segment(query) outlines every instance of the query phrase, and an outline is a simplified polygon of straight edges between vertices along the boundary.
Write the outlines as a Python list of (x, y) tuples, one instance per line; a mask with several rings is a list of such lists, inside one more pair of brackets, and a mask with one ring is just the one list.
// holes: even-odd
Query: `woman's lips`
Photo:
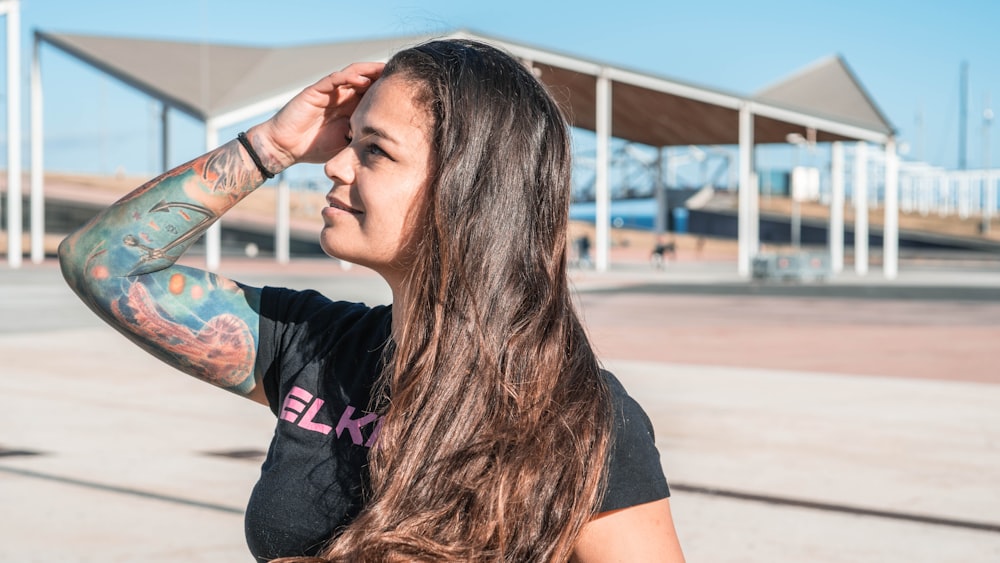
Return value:
[(362, 212), (348, 205), (343, 203), (336, 200), (328, 200), (329, 206), (331, 208), (342, 211), (354, 214), (362, 214)]

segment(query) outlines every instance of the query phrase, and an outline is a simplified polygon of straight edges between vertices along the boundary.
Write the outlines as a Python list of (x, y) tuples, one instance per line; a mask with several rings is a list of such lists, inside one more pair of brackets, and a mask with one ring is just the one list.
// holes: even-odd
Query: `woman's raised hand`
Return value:
[(363, 95), (381, 74), (384, 63), (353, 63), (342, 70), (326, 76), (297, 95), (269, 120), (250, 129), (248, 135), (269, 171), (276, 173), (296, 163), (307, 162), (319, 163), (330, 159), (347, 144), (345, 137), (349, 131), (349, 120)]

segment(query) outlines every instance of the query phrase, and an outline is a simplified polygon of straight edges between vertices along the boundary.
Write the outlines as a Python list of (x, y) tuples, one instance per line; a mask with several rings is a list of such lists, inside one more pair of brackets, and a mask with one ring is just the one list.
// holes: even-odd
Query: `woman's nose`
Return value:
[(352, 147), (348, 146), (340, 151), (326, 162), (324, 166), (324, 174), (336, 184), (351, 185), (354, 181), (354, 171), (357, 163), (357, 159), (355, 151)]

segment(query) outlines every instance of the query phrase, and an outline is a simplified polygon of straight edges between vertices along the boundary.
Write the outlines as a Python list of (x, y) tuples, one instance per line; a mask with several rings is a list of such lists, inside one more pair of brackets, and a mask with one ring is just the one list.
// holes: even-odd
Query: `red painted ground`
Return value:
[(588, 329), (601, 355), (609, 358), (716, 365), (1000, 383), (1000, 303), (872, 300), (868, 299), (689, 296), (634, 294), (583, 295), (580, 300)]

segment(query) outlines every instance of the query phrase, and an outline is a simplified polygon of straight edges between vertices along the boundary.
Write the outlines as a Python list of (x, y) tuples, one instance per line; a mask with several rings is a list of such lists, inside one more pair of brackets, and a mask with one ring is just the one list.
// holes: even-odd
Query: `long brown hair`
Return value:
[(382, 383), (384, 423), (370, 458), (370, 492), (364, 511), (332, 541), (322, 557), (334, 561), (567, 561), (580, 530), (597, 509), (602, 496), (611, 417), (610, 401), (595, 357), (574, 309), (566, 273), (566, 257), (571, 149), (568, 128), (558, 106), (537, 79), (514, 58), (491, 46), (467, 40), (440, 40), (402, 51), (392, 58), (383, 72), (410, 80), (433, 119), (432, 140), (435, 159), (414, 265), (404, 286), (407, 320)]

